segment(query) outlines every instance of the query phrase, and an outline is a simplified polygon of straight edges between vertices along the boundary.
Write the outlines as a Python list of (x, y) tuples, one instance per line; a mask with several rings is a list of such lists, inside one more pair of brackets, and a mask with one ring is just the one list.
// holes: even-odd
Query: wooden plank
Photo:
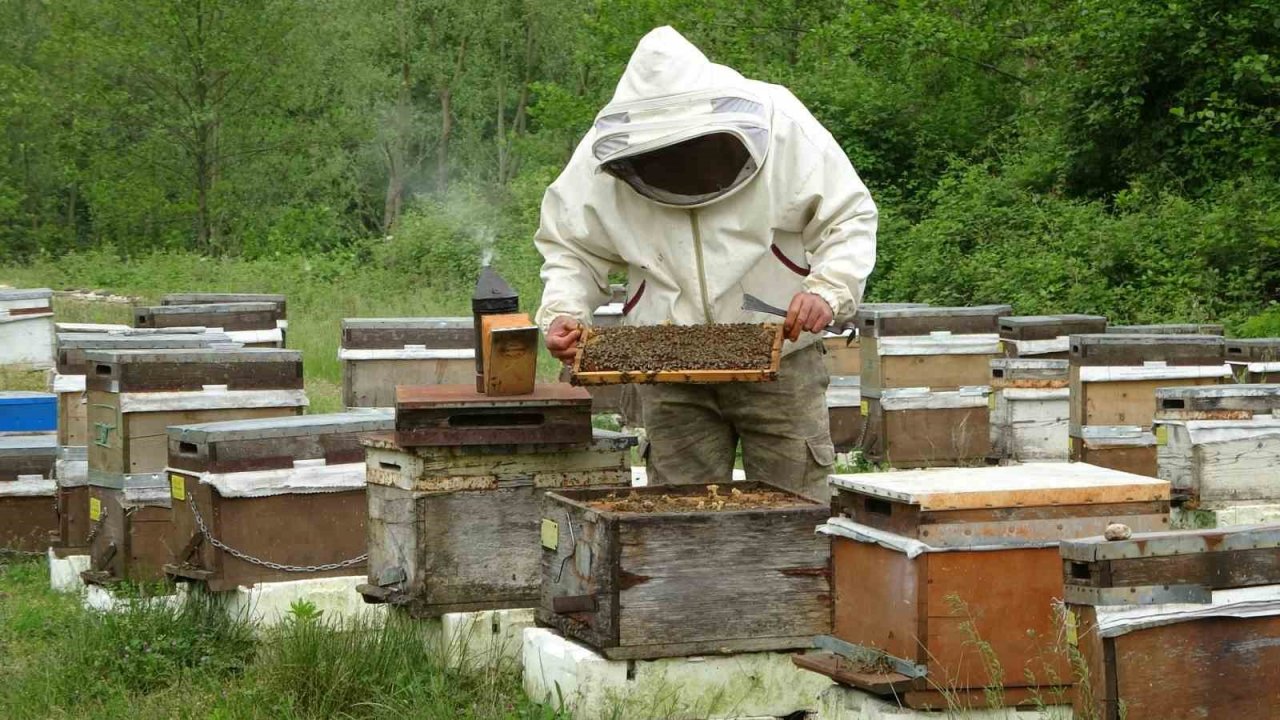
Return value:
[(792, 662), (799, 668), (820, 674), (830, 678), (838, 683), (880, 695), (896, 695), (909, 690), (914, 684), (911, 678), (895, 672), (871, 672), (833, 653), (819, 652), (793, 655)]
[(359, 439), (363, 433), (392, 430), (394, 421), (391, 413), (336, 413), (332, 414), (285, 416), (194, 425), (168, 426), (168, 466), (198, 472), (226, 473), (292, 467), (295, 460), (324, 459), (328, 465), (363, 462), (364, 452)]
[[(342, 347), (348, 349), (398, 349), (413, 345), (434, 349), (467, 349), (476, 347), (473, 317), (424, 317), (420, 318), (350, 318), (342, 320)], [(470, 364), (474, 369), (474, 359)]]
[(844, 641), (877, 649), (896, 657), (923, 664), (927, 659), (927, 649), (917, 641), (921, 634), (920, 623), (928, 614), (921, 605), (926, 599), (917, 592), (925, 582), (927, 555), (911, 560), (901, 553), (875, 545), (834, 537), (831, 542), (833, 572), (832, 587), (834, 602), (832, 615), (833, 635)]
[(880, 308), (864, 307), (859, 309), (855, 319), (860, 336), (867, 337), (926, 335), (936, 331), (944, 331), (956, 334), (981, 334), (998, 332), (998, 317), (1011, 315), (1012, 308), (1008, 305), (989, 305), (985, 306), (957, 307)]
[(1200, 335), (1112, 334), (1109, 328), (1108, 333), (1072, 335), (1070, 341), (1070, 359), (1073, 366), (1114, 366), (1141, 365), (1146, 362), (1162, 362), (1177, 366), (1209, 366), (1222, 364), (1225, 360), (1225, 344), (1220, 336)]
[(287, 297), (282, 294), (258, 293), (224, 293), (204, 292), (166, 293), (161, 298), (161, 305), (192, 305), (234, 303), (271, 303), (276, 306), (278, 320), (287, 319)]
[(413, 360), (346, 360), (342, 362), (343, 374), (343, 398), (345, 407), (394, 407), (396, 388), (402, 386), (435, 385), (469, 383), (474, 379), (474, 360), (470, 358), (450, 359)]
[(1089, 448), (1079, 441), (1075, 441), (1072, 448), (1078, 448), (1078, 453), (1071, 456), (1073, 461), (1092, 465), (1121, 472), (1153, 478), (1158, 478), (1157, 446), (1147, 447), (1137, 447), (1123, 446), (1108, 448)]
[(825, 351), (824, 362), (830, 376), (845, 376), (860, 375), (862, 366), (860, 338), (854, 337), (850, 343), (847, 337), (828, 337), (823, 340)]
[(57, 494), (57, 512), (58, 518), (57, 539), (55, 543), (60, 558), (72, 554), (87, 554), (87, 540), (91, 527), (88, 515), (88, 506), (90, 493), (87, 485), (70, 487), (59, 486)]
[(170, 509), (165, 507), (135, 507), (125, 508), (122, 504), (124, 491), (98, 487), (90, 487), (90, 497), (98, 501), (105, 515), (98, 525), (98, 531), (90, 546), (90, 572), (100, 574), (111, 579), (139, 582), (155, 582), (165, 579), (163, 568), (176, 548), (170, 547), (171, 537)]
[(207, 385), (226, 385), (229, 390), (274, 389), (301, 389), (303, 385), (301, 354), (297, 351), (272, 349), (198, 350), (97, 350), (86, 353), (86, 359), (92, 366), (86, 377), (87, 389), (121, 392), (195, 391)]
[(58, 444), (64, 446), (85, 446), (89, 443), (87, 394), (82, 391), (58, 393)]
[(535, 382), (538, 347), (538, 329), (524, 313), (487, 315), (481, 317), (484, 392), (491, 397), (525, 395), (533, 392)]
[(134, 308), (134, 326), (141, 328), (158, 328), (199, 326), (220, 328), (226, 331), (259, 330), (275, 329), (279, 313), (278, 306), (273, 303), (244, 302), (189, 305), (166, 305)]
[(1114, 664), (1106, 670), (1115, 675), (1119, 703), (1124, 705), (1123, 717), (1129, 720), (1189, 720), (1203, 718), (1230, 718), (1234, 720), (1264, 720), (1280, 717), (1280, 630), (1280, 616), (1241, 619), (1233, 618), (1209, 618), (1137, 631), (1114, 638)]

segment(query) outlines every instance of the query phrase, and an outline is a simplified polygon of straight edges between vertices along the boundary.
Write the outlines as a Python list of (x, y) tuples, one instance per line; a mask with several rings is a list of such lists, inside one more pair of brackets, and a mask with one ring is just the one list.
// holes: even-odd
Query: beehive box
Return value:
[(0, 483), (17, 481), (21, 478), (37, 476), (43, 478), (51, 478), (57, 454), (57, 444), (55, 432), (2, 432), (0, 436)]
[(1169, 336), (1096, 334), (1075, 336), (1071, 340), (1071, 423), (1073, 435), (1079, 437), (1078, 428), (1089, 425), (1135, 425), (1150, 429), (1154, 418), (1156, 389), (1172, 385), (1216, 385), (1231, 374), (1223, 359), (1223, 342), (1220, 337), (1195, 335)]
[[(173, 513), (172, 561), (164, 566), (167, 576), (203, 582), (208, 589), (217, 592), (268, 582), (365, 574), (367, 508), (364, 453), (358, 434), (390, 430), (394, 426), (392, 413), (378, 411), (234, 421), (170, 427), (168, 476)], [(241, 553), (236, 556), (214, 545), (215, 541)], [(248, 562), (247, 556), (264, 562)]]
[(51, 541), (53, 551), (60, 559), (72, 555), (87, 555), (92, 525), (88, 516), (89, 499), (87, 446), (60, 446), (57, 451), (57, 458), (54, 465), (54, 477), (57, 487), (56, 494), (57, 529)]
[(51, 390), (57, 395), (59, 444), (66, 446), (86, 446), (88, 442), (88, 409), (85, 376), (88, 371), (88, 364), (84, 353), (96, 350), (119, 349), (188, 349), (223, 346), (231, 347), (232, 341), (223, 333), (143, 334), (108, 333), (62, 333), (58, 334), (57, 367), (51, 382)]
[[(862, 373), (861, 340), (855, 327), (842, 333), (825, 333), (823, 341), (825, 352), (825, 363), (830, 376), (858, 376)], [(860, 310), (904, 309), (929, 307), (927, 303), (865, 303), (859, 306)]]
[(28, 552), (44, 551), (49, 545), (52, 534), (57, 530), (57, 517), (54, 505), (56, 490), (52, 475), (57, 448), (55, 434), (51, 432), (0, 432), (0, 550), (14, 550)]
[(1069, 620), (1067, 638), (1077, 649), (1089, 681), (1076, 696), (1076, 716), (1112, 720), (1188, 720), (1199, 718), (1258, 720), (1280, 717), (1280, 525), (1191, 532), (1137, 534), (1122, 542), (1093, 537), (1063, 543), (1061, 550)]
[(558, 488), (629, 484), (634, 437), (597, 430), (587, 448), (567, 449), (562, 445), (523, 445), (480, 447), (402, 447), (391, 434), (375, 434), (361, 439), (367, 451), (369, 583), (359, 589), (368, 602), (399, 604), (416, 617), (436, 617), (446, 613), (536, 606), (541, 578), (538, 541), (542, 494)]
[(1176, 324), (1122, 325), (1111, 325), (1106, 329), (1106, 333), (1125, 334), (1182, 335), (1201, 335), (1222, 336), (1224, 332), (1224, 326), (1220, 324), (1208, 323), (1188, 323)]
[(1230, 339), (1226, 341), (1225, 353), (1227, 361), (1231, 366), (1237, 382), (1256, 384), (1261, 383), (1280, 383), (1280, 338), (1265, 338), (1242, 340)]
[[(828, 516), (829, 508), (767, 484), (746, 482), (725, 486), (693, 485), (556, 491), (545, 495), (541, 515), (541, 591), (537, 619), (613, 660), (638, 659), (789, 649), (808, 647), (814, 635), (825, 634), (830, 626), (829, 543), (812, 530)], [(762, 501), (734, 506), (757, 497)], [(716, 510), (716, 502), (729, 504)]]
[(922, 336), (937, 332), (948, 332), (954, 335), (998, 333), (998, 318), (1011, 315), (1011, 305), (988, 305), (964, 307), (938, 307), (932, 306), (914, 307), (865, 306), (856, 312), (856, 325), (859, 336), (863, 338), (877, 338), (895, 336)]
[(272, 303), (275, 307), (275, 314), (278, 324), (287, 320), (287, 297), (282, 294), (260, 293), (223, 293), (201, 292), (186, 292), (182, 293), (170, 293), (161, 297), (161, 304), (166, 306), (173, 305), (198, 305), (240, 303)]
[(283, 334), (277, 323), (280, 310), (276, 302), (229, 302), (186, 305), (169, 305), (134, 307), (134, 324), (136, 328), (157, 329), (200, 326), (217, 329), (226, 333), (235, 341), (254, 347), (283, 347)]
[(1169, 486), (1163, 482), (1081, 464), (1046, 463), (998, 467), (832, 476), (834, 517), (819, 529), (832, 540), (833, 641), (823, 644), (842, 660), (836, 680), (877, 693), (893, 694), (910, 707), (946, 709), (940, 688), (982, 702), (981, 691), (991, 682), (981, 653), (973, 651), (973, 636), (980, 638), (1003, 670), (1004, 700), (1010, 704), (1028, 700), (1028, 689), (1068, 683), (1073, 676), (1067, 657), (1056, 644), (1054, 603), (1064, 592), (1057, 544), (1064, 539), (1100, 532), (1111, 522), (1125, 522), (1137, 531), (1163, 529), (1168, 524)]
[(0, 366), (18, 370), (38, 370), (53, 367), (54, 326), (52, 304), (52, 289), (0, 289)]
[(83, 577), (95, 583), (117, 579), (148, 580), (162, 577), (161, 568), (174, 548), (169, 548), (169, 487), (163, 472), (168, 460), (167, 426), (299, 414), (308, 404), (302, 386), (301, 355), (295, 351), (266, 349), (198, 350), (136, 350), (92, 351), (85, 356), (93, 368), (87, 379), (91, 441), (89, 446), (90, 518), (94, 538), (90, 546), (91, 568)]
[(1107, 322), (1106, 317), (1089, 315), (1067, 314), (1068, 315), (1011, 316), (999, 318), (999, 330), (1002, 348), (1006, 357), (1017, 358), (1064, 359), (1068, 357), (1070, 335), (1078, 334), (1101, 333), (1106, 332)]
[(945, 331), (937, 331), (929, 335), (866, 337), (862, 340), (862, 368), (861, 379), (863, 394), (868, 397), (879, 397), (884, 390), (904, 388), (926, 388), (936, 391), (956, 390), (963, 387), (986, 385), (989, 381), (990, 361), (999, 355), (999, 336), (993, 333), (956, 335)]
[(924, 388), (902, 388), (882, 390), (879, 397), (868, 397), (865, 387), (862, 392), (862, 405), (865, 433), (862, 445), (867, 459), (899, 468), (942, 467), (984, 464), (990, 452), (989, 386), (964, 387), (954, 391), (934, 391)]
[(1176, 494), (1209, 509), (1238, 504), (1280, 504), (1280, 417), (1275, 416), (1280, 407), (1280, 385), (1224, 385), (1219, 386), (1161, 389), (1157, 391), (1158, 406), (1155, 431), (1159, 477), (1171, 482)]
[(1064, 461), (1068, 459), (1069, 403), (1068, 361), (1064, 359), (1010, 358), (991, 361), (991, 444), (993, 457), (1017, 462), (1044, 461)]
[(1222, 420), (1246, 420), (1261, 415), (1271, 415), (1280, 414), (1280, 384), (1227, 384), (1223, 385), (1158, 388), (1156, 392), (1157, 406), (1155, 416), (1156, 421), (1191, 420), (1217, 421)]
[(1156, 437), (1151, 429), (1138, 426), (1111, 425), (1107, 426), (1087, 426), (1080, 428), (1078, 436), (1073, 429), (1069, 442), (1069, 459), (1073, 462), (1089, 463), (1101, 467), (1152, 477), (1158, 477), (1157, 448)]
[(856, 376), (832, 376), (826, 394), (830, 431), (833, 444), (837, 452), (849, 452), (860, 446), (863, 438), (865, 423), (862, 411), (862, 400), (860, 386), (860, 378)]
[(469, 446), (527, 444), (586, 445), (591, 439), (591, 397), (584, 389), (562, 384), (540, 384), (530, 395), (510, 397), (491, 397), (478, 393), (469, 385), (400, 386), (396, 390), (396, 441), (405, 446)]
[(472, 317), (439, 317), (435, 318), (351, 318), (342, 320), (342, 345), (338, 354), (343, 370), (343, 394), (345, 407), (394, 407), (395, 389), (398, 385), (453, 384), (472, 383), (475, 373), (475, 331)]
[(56, 398), (54, 394), (26, 391), (12, 391), (0, 390), (0, 433), (15, 432), (44, 432), (56, 430), (57, 425), (57, 407)]

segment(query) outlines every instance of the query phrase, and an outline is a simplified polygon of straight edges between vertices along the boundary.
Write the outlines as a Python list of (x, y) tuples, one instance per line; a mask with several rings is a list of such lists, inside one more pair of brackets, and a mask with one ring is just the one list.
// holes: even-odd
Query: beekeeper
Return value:
[(551, 354), (568, 362), (593, 309), (609, 299), (609, 273), (625, 269), (629, 283), (623, 322), (632, 325), (768, 322), (777, 318), (741, 310), (745, 292), (786, 310), (784, 355), (777, 382), (710, 385), (649, 384), (641, 389), (648, 441), (647, 464), (650, 483), (713, 482), (729, 478), (741, 440), (746, 477), (782, 485), (813, 497), (827, 498), (826, 477), (835, 459), (824, 396), (828, 382), (821, 341), (825, 326), (852, 318), (875, 262), (876, 206), (839, 144), (786, 88), (747, 79), (730, 68), (713, 63), (674, 29), (664, 26), (646, 34), (631, 57), (615, 93), (544, 198), (535, 243), (544, 260), (541, 275), (546, 287), (537, 316)]

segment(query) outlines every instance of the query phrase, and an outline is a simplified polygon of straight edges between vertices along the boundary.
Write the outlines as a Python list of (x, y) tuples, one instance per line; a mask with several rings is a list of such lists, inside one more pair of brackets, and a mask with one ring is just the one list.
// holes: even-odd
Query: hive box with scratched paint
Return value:
[(1068, 458), (1069, 413), (1068, 361), (1064, 359), (1006, 358), (991, 361), (991, 440), (993, 457), (1017, 462), (1044, 461), (1064, 461)]
[(562, 445), (452, 446), (405, 447), (397, 444), (392, 434), (375, 434), (361, 439), (367, 450), (369, 546), (369, 583), (360, 588), (368, 601), (399, 605), (416, 617), (436, 617), (446, 613), (536, 606), (540, 580), (538, 536), (542, 494), (561, 488), (628, 484), (631, 477), (631, 448), (637, 443), (635, 437), (597, 430), (588, 446), (570, 449)]
[[(173, 511), (173, 547), (178, 549), (164, 571), (172, 577), (201, 581), (213, 592), (266, 583), (310, 578), (361, 575), (365, 570), (366, 540), (365, 462), (359, 434), (391, 430), (394, 420), (389, 410), (246, 420), (169, 427), (169, 479)], [(308, 572), (285, 571), (248, 562), (212, 546), (210, 536), (245, 554), (282, 565), (297, 567), (341, 566)], [(196, 516), (203, 520), (208, 535), (202, 532)]]
[(1067, 314), (1069, 315), (1010, 316), (999, 318), (999, 331), (1005, 357), (1029, 357), (1045, 359), (1062, 359), (1067, 357), (1069, 346), (1069, 336), (1075, 334), (1102, 333), (1106, 331), (1107, 319), (1101, 316)]
[(1247, 383), (1271, 383), (1280, 382), (1280, 337), (1244, 340), (1230, 339), (1226, 341), (1226, 360), (1231, 365), (1237, 381)]
[(864, 387), (862, 394), (863, 421), (865, 428), (862, 446), (868, 460), (898, 468), (943, 467), (984, 464), (990, 452), (990, 435), (989, 386), (982, 385), (947, 391), (934, 391), (924, 388), (901, 388), (881, 390), (878, 397), (868, 397)]
[(56, 440), (53, 433), (8, 434), (0, 434), (0, 550), (14, 550), (39, 553), (47, 548), (51, 537), (57, 530), (57, 516), (54, 507), (56, 485), (52, 477), (53, 461), (56, 451)]
[(970, 632), (981, 638), (1002, 668), (1007, 668), (1004, 678), (1005, 702), (1027, 701), (1026, 689), (1071, 681), (1069, 660), (1055, 649), (1054, 603), (1063, 593), (1059, 541), (1101, 531), (1111, 522), (1123, 522), (1138, 531), (1167, 528), (1170, 490), (1165, 482), (1081, 464), (1036, 463), (1013, 466), (834, 476), (833, 516), (819, 531), (832, 539), (833, 638), (870, 662), (860, 665), (848, 658), (837, 669), (837, 681), (901, 698), (907, 707), (946, 707), (939, 687), (982, 702), (982, 690), (990, 681), (981, 653), (974, 652)]
[(439, 317), (435, 318), (350, 318), (342, 320), (342, 345), (338, 353), (343, 369), (343, 397), (345, 407), (394, 407), (395, 389), (398, 385), (456, 384), (473, 382), (475, 361), (475, 332), (472, 317)]
[(943, 330), (928, 335), (872, 337), (863, 338), (861, 383), (863, 396), (880, 398), (882, 391), (901, 388), (926, 388), (937, 392), (989, 384), (989, 362), (999, 355), (999, 336), (993, 333), (956, 335)]
[[(828, 516), (829, 507), (797, 497), (794, 505), (745, 510), (636, 513), (593, 508), (589, 503), (620, 491), (656, 498), (663, 495), (708, 495), (707, 485), (684, 485), (627, 489), (562, 490), (546, 494), (542, 508), (541, 566), (542, 580), (537, 619), (613, 660), (637, 659), (804, 648), (830, 628), (829, 542), (812, 531)], [(760, 489), (787, 492), (761, 483), (734, 484), (745, 493)]]
[(964, 307), (864, 307), (856, 313), (856, 329), (861, 338), (899, 336), (928, 335), (933, 332), (945, 331), (956, 335), (967, 334), (989, 334), (998, 332), (998, 318), (1012, 314), (1010, 305), (988, 305)]

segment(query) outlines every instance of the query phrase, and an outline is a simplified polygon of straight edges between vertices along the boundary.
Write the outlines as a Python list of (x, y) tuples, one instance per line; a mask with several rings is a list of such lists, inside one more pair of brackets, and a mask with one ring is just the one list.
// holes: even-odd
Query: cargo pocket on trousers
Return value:
[(829, 435), (823, 435), (806, 439), (806, 443), (810, 454), (813, 460), (821, 467), (830, 467), (834, 465), (835, 461), (835, 451), (833, 443)]

